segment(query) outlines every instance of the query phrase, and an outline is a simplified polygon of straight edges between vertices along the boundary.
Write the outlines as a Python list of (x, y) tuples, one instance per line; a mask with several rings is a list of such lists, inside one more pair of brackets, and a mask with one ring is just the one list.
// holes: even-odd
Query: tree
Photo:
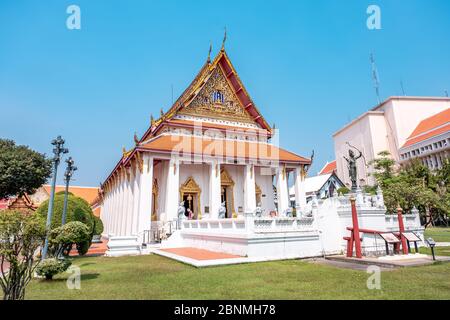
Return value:
[(420, 212), (424, 213), (424, 217), (426, 221), (426, 226), (439, 220), (448, 223), (446, 217), (450, 211), (449, 177), (450, 169), (450, 165), (448, 160), (445, 161), (442, 169), (436, 171), (432, 171), (419, 160), (417, 159), (411, 161), (405, 165), (395, 168), (395, 162), (390, 157), (389, 153), (385, 151), (378, 154), (380, 157), (375, 159), (372, 163), (376, 171), (374, 175), (383, 191), (385, 203), (388, 212), (395, 213), (398, 204), (406, 211), (410, 211), (414, 206), (418, 208)]
[(394, 169), (395, 161), (390, 157), (390, 153), (387, 151), (383, 151), (378, 154), (379, 158), (377, 158), (370, 162), (370, 163), (376, 171), (375, 170), (374, 176), (379, 184), (383, 188), (387, 184), (389, 184), (394, 177)]
[[(80, 254), (85, 254), (90, 246), (92, 241), (92, 238), (95, 232), (95, 218), (89, 204), (83, 199), (74, 195), (69, 193), (68, 198), (66, 222), (71, 222), (76, 221), (81, 222), (87, 226), (90, 236), (87, 240), (77, 243), (77, 247)], [(64, 193), (59, 193), (55, 195), (52, 220), (51, 223), (51, 230), (61, 226), (64, 203)], [(37, 214), (46, 219), (49, 202), (49, 200), (45, 200), (39, 207), (36, 212)]]
[(26, 146), (17, 146), (14, 141), (10, 140), (0, 139), (0, 198), (6, 198), (17, 195), (32, 194), (38, 188), (47, 181), (51, 174), (51, 160), (47, 159), (44, 154), (39, 153), (30, 149)]
[(13, 210), (3, 210), (0, 215), (0, 268), (1, 272), (0, 279), (0, 284), (3, 289), (3, 300), (22, 300), (25, 296), (25, 289), (32, 278), (33, 273), (39, 261), (35, 262), (35, 255), (38, 248), (42, 245), (46, 235), (45, 222), (41, 217), (35, 214)]

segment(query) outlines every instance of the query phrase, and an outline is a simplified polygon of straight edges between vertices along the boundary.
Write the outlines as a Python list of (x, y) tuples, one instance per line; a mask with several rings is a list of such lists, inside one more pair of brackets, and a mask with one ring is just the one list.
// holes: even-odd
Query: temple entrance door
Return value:
[(193, 212), (192, 219), (200, 219), (201, 217), (200, 204), (200, 200), (201, 190), (197, 184), (191, 176), (186, 181), (180, 188), (180, 199), (184, 200), (184, 205), (186, 209), (185, 215), (188, 217), (189, 215), (187, 211), (189, 209)]
[(225, 217), (228, 218), (232, 218), (235, 211), (234, 210), (234, 198), (233, 194), (234, 182), (231, 178), (231, 177), (225, 169), (221, 169), (221, 198), (222, 202), (225, 202), (226, 213)]
[(223, 187), (222, 185), (221, 190), (221, 203), (225, 202), (226, 206), (225, 204), (226, 213), (225, 211), (225, 217), (228, 217), (228, 207), (226, 191), (226, 187)]
[(195, 216), (197, 212), (197, 208), (195, 208), (195, 206), (197, 195), (195, 194), (184, 194), (183, 196), (184, 206), (186, 210), (185, 211), (185, 216), (187, 217), (189, 216), (188, 209), (189, 209), (193, 212), (194, 216)]

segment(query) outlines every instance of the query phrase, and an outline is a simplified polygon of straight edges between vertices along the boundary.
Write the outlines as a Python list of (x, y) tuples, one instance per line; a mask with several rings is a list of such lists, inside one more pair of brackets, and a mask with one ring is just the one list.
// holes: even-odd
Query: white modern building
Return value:
[[(343, 156), (348, 157), (349, 149), (357, 148), (361, 151), (364, 157), (357, 161), (358, 185), (375, 185), (374, 177), (370, 174), (374, 171), (369, 164), (371, 160), (375, 159), (380, 151), (388, 151), (399, 164), (406, 157), (401, 155), (411, 151), (407, 142), (415, 130), (422, 121), (450, 108), (450, 98), (432, 97), (408, 97), (391, 97), (385, 101), (338, 130), (333, 136), (334, 142), (336, 159), (337, 175), (347, 186), (351, 185), (347, 167), (347, 163)], [(440, 134), (437, 141), (429, 141), (433, 145), (446, 140)], [(426, 131), (419, 134), (426, 135)]]
[(404, 145), (399, 150), (401, 164), (406, 163), (411, 160), (417, 158), (421, 160), (423, 164), (432, 169), (438, 169), (442, 167), (444, 161), (449, 158), (450, 154), (450, 108), (449, 108), (420, 122), (419, 124), (408, 138)]

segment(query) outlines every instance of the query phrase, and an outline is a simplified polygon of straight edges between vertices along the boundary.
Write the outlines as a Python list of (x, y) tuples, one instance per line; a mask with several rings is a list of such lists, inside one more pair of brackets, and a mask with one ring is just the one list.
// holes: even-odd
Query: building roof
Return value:
[[(303, 188), (306, 194), (319, 191), (325, 184), (330, 178), (332, 176), (332, 172), (328, 174), (319, 175), (315, 176), (306, 178), (302, 183), (301, 181), (301, 188)], [(295, 193), (293, 187), (294, 189), (293, 185), (290, 189), (290, 193), (291, 195)]]
[[(69, 192), (73, 193), (75, 196), (80, 197), (87, 201), (90, 205), (97, 197), (100, 189), (97, 187), (72, 186), (71, 186), (69, 186)], [(65, 186), (63, 185), (57, 185), (55, 189), (55, 192), (65, 191)], [(43, 185), (43, 187), (48, 194), (50, 195), (51, 191), (51, 185)]]
[(176, 101), (168, 111), (162, 114), (160, 118), (150, 125), (148, 129), (141, 138), (140, 142), (145, 141), (157, 132), (160, 127), (166, 124), (165, 120), (172, 119), (182, 110), (189, 106), (204, 87), (215, 70), (218, 68), (222, 71), (226, 78), (229, 86), (234, 93), (241, 106), (250, 117), (264, 130), (271, 134), (271, 128), (258, 109), (245, 88), (223, 47), (212, 62), (207, 61), (202, 67), (197, 75), (191, 83)]
[(256, 160), (271, 161), (278, 160), (282, 162), (300, 163), (305, 164), (310, 164), (311, 160), (295, 154), (267, 143), (238, 140), (212, 138), (191, 136), (171, 135), (159, 135), (151, 141), (137, 148), (142, 151), (150, 151), (167, 153), (178, 152), (180, 156), (192, 155), (215, 156), (213, 157), (221, 156), (233, 159), (240, 159), (242, 158)]
[(319, 173), (319, 175), (329, 174), (335, 172), (336, 172), (337, 168), (336, 160), (332, 160), (334, 161), (328, 162), (324, 166)]
[(379, 115), (384, 115), (384, 111), (380, 110), (385, 105), (392, 101), (415, 101), (419, 100), (426, 101), (437, 101), (450, 102), (450, 98), (446, 97), (431, 97), (409, 96), (391, 96), (379, 104), (372, 108), (368, 111), (360, 115), (359, 116), (343, 126), (332, 135), (334, 137), (360, 120), (367, 116), (372, 115), (374, 116)]
[(0, 210), (5, 209), (7, 209), (9, 205), (9, 199), (0, 199)]
[(417, 127), (413, 131), (406, 141), (402, 148), (407, 147), (450, 131), (450, 108), (445, 110), (421, 121)]

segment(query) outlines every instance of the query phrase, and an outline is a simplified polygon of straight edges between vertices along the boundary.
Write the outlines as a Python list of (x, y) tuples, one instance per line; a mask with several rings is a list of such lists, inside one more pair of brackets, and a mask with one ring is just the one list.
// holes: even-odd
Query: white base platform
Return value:
[(105, 253), (105, 256), (112, 257), (126, 256), (133, 255), (140, 255), (141, 253), (140, 243), (138, 241), (138, 236), (117, 236), (109, 235), (109, 240), (107, 245), (108, 249)]

